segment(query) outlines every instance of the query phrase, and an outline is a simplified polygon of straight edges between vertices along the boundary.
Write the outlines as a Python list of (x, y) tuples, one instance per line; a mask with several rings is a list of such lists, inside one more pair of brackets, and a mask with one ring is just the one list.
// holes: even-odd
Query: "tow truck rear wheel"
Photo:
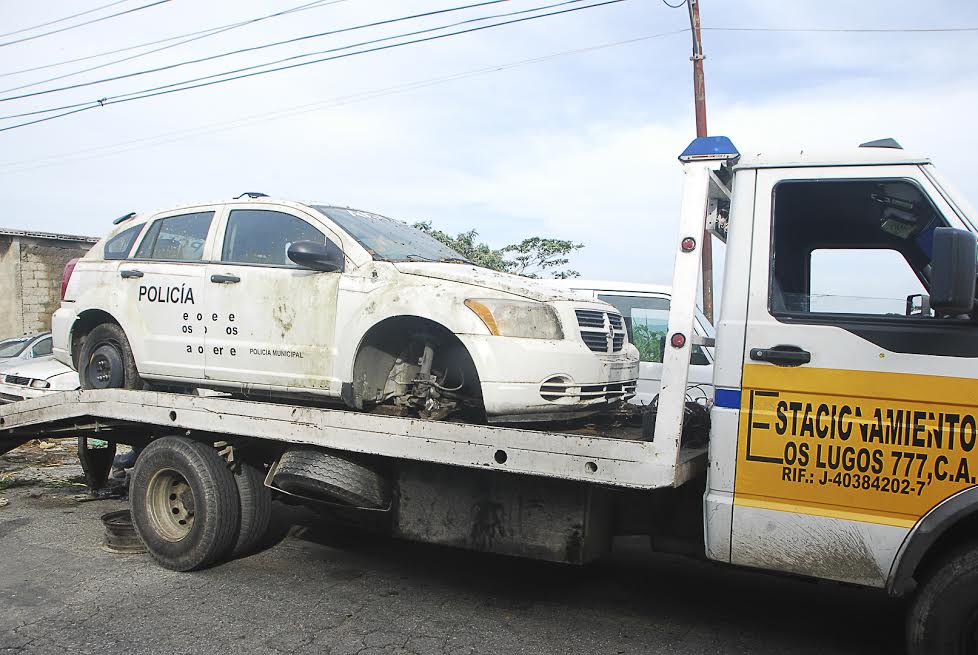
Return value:
[(257, 549), (268, 530), (271, 516), (271, 492), (264, 484), (265, 474), (263, 470), (247, 462), (241, 461), (234, 472), (234, 477), (240, 502), (240, 528), (229, 557), (233, 559), (251, 554)]
[(85, 339), (79, 360), (79, 376), (81, 389), (104, 389), (108, 388), (141, 389), (143, 384), (138, 372), (130, 345), (124, 331), (119, 325), (112, 323), (103, 323), (92, 329)]
[(924, 575), (909, 609), (907, 621), (907, 635), (908, 651), (910, 655), (971, 655), (978, 652), (978, 542), (973, 542), (944, 557)]
[(171, 570), (188, 571), (203, 568), (222, 558), (230, 552), (238, 537), (241, 511), (235, 478), (228, 466), (213, 447), (181, 437), (163, 437), (152, 442), (141, 454), (136, 463), (131, 483), (130, 495), (133, 523), (140, 538), (153, 558), (163, 566)]

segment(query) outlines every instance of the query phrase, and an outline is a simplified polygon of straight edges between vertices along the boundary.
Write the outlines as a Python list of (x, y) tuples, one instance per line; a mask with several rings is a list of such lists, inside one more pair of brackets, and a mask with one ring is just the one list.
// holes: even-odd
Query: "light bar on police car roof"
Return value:
[(679, 157), (680, 162), (703, 161), (729, 161), (737, 159), (740, 155), (729, 138), (724, 136), (716, 136), (712, 137), (696, 137)]

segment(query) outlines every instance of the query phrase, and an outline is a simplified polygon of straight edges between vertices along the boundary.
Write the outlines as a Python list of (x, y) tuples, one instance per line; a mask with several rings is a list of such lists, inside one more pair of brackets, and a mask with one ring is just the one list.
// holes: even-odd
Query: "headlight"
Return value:
[(35, 379), (31, 381), (30, 386), (31, 388), (40, 389), (46, 389), (50, 387), (50, 383), (47, 380)]
[(501, 336), (544, 339), (563, 339), (563, 334), (557, 314), (552, 307), (540, 302), (513, 300), (487, 299), (467, 299), (464, 304), (479, 317), (493, 335)]

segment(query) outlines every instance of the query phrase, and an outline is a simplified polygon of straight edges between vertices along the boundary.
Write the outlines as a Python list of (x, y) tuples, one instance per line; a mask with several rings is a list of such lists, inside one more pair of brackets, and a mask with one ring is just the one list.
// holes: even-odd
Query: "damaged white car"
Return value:
[(45, 396), (54, 393), (79, 389), (79, 377), (75, 371), (48, 355), (14, 362), (4, 362), (0, 367), (0, 403), (6, 403)]
[(535, 281), (478, 267), (436, 240), (402, 222), (359, 210), (270, 199), (260, 194), (247, 194), (231, 202), (206, 204), (119, 219), (117, 228), (81, 259), (66, 268), (63, 303), (53, 318), (54, 356), (79, 370), (82, 388), (141, 388), (146, 382), (159, 389), (211, 388), (244, 396), (342, 401), (354, 409), (436, 419), (511, 422), (572, 418), (597, 412), (634, 395), (640, 356), (628, 341), (621, 314), (608, 303), (589, 301)]

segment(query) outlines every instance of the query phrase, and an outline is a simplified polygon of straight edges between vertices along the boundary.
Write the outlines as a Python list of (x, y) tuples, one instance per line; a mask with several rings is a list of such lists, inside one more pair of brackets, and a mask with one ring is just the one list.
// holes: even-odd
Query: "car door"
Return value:
[[(597, 299), (610, 303), (622, 313), (630, 342), (636, 346), (640, 354), (639, 379), (634, 403), (650, 404), (658, 394), (661, 386), (663, 355), (662, 348), (667, 330), (670, 298), (664, 294), (617, 291), (600, 291), (595, 294)], [(712, 398), (712, 358), (707, 350), (697, 345), (691, 355), (688, 382), (690, 397)], [(703, 327), (697, 323), (696, 328), (698, 336), (706, 336)]]
[(145, 230), (133, 257), (119, 262), (117, 272), (121, 293), (117, 295), (119, 306), (114, 308), (130, 342), (140, 373), (145, 377), (162, 377), (198, 380), (204, 375), (203, 325), (205, 260), (209, 254), (210, 238), (215, 226), (215, 207), (199, 207), (166, 213), (153, 218)]
[(916, 521), (943, 499), (976, 483), (978, 463), (974, 456), (978, 426), (978, 329), (972, 321), (912, 311), (908, 298), (926, 292), (935, 227), (965, 227), (929, 183), (918, 166), (846, 167), (786, 171), (758, 170), (738, 437), (731, 547), (732, 562), (866, 584), (883, 584), (897, 548)]
[(290, 244), (300, 241), (324, 242), (328, 238), (340, 247), (341, 241), (314, 217), (284, 206), (258, 206), (249, 203), (229, 206), (222, 221), (219, 261), (207, 266), (207, 309), (205, 321), (207, 347), (206, 378), (230, 386), (335, 395), (340, 393), (339, 380), (332, 375), (335, 352), (336, 307), (341, 272), (328, 273), (301, 268), (289, 260), (287, 253)]

